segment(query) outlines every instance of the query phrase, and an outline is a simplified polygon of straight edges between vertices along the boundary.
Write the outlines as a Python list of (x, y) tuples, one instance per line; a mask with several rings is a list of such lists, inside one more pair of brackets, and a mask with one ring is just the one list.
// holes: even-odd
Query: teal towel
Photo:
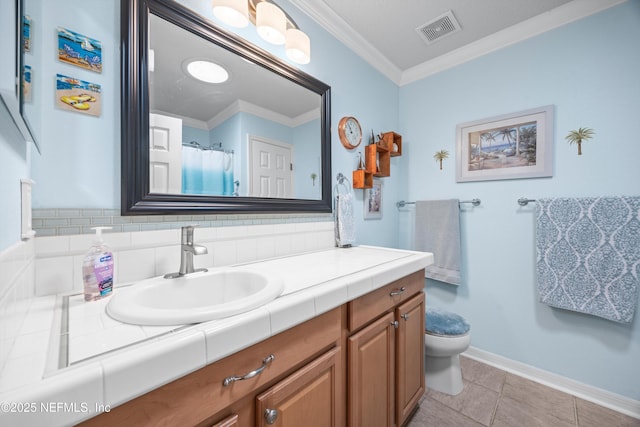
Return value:
[(631, 323), (637, 305), (640, 270), (640, 197), (621, 197), (550, 198), (538, 199), (536, 209), (536, 241), (538, 290), (541, 301), (551, 306), (589, 314), (622, 323)]

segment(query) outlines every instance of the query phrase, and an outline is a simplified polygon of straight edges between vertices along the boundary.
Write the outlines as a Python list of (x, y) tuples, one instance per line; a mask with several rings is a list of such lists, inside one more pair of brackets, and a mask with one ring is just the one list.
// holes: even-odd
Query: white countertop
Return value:
[[(68, 342), (69, 367), (44, 374), (30, 372), (12, 372), (17, 387), (0, 392), (0, 425), (25, 426), (44, 421), (51, 426), (77, 423), (134, 398), (343, 304), (360, 296), (425, 267), (433, 262), (433, 255), (429, 253), (361, 246), (345, 249), (333, 249), (244, 264), (241, 268), (280, 274), (286, 285), (281, 296), (260, 308), (236, 316), (194, 325), (169, 327), (148, 327), (124, 324), (109, 317), (104, 310), (109, 299), (85, 303), (80, 296), (69, 297)], [(52, 318), (53, 306), (50, 296), (41, 306), (52, 310), (49, 314), (38, 312), (39, 319)], [(52, 339), (49, 354), (57, 354), (58, 339)], [(33, 378), (24, 384), (20, 384), (20, 378)]]

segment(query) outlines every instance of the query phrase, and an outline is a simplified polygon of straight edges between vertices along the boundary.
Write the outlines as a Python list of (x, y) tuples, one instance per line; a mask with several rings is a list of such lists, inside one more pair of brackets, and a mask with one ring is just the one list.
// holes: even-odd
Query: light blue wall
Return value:
[[(33, 26), (44, 35), (43, 49), (46, 53), (41, 70), (34, 70), (34, 76), (41, 76), (34, 84), (34, 90), (43, 90), (45, 97), (40, 105), (43, 110), (41, 127), (43, 155), (33, 160), (33, 176), (38, 183), (34, 188), (34, 208), (120, 208), (120, 163), (119, 34), (119, 2), (88, 2), (77, 0), (61, 0), (53, 3), (40, 0), (42, 21)], [(312, 62), (299, 68), (332, 86), (332, 123), (336, 124), (343, 115), (354, 115), (359, 119), (366, 134), (373, 128), (376, 133), (398, 129), (398, 87), (391, 82), (285, 0), (279, 3), (309, 35), (312, 41)], [(53, 87), (56, 72), (101, 84), (103, 92), (102, 116), (97, 118), (55, 109)], [(58, 25), (103, 41), (103, 74), (98, 74), (62, 63), (54, 59), (55, 44), (53, 36)], [(362, 190), (356, 192), (357, 233), (359, 242), (393, 246), (397, 244), (395, 201), (396, 188), (400, 185), (393, 166), (392, 177), (385, 180), (384, 219), (365, 222), (362, 218)], [(356, 166), (356, 154), (343, 149), (338, 139), (336, 125), (332, 130), (332, 152), (333, 182), (338, 171), (350, 177)], [(285, 60), (284, 47), (270, 45), (258, 38), (253, 26), (237, 33)], [(204, 14), (211, 14), (208, 2), (190, 1), (200, 7)]]
[[(41, 0), (29, 0), (29, 13), (37, 13), (42, 18), (32, 24), (37, 49), (41, 52), (40, 67), (33, 70), (34, 103), (39, 103), (40, 122), (35, 126), (42, 148), (42, 155), (32, 159), (32, 174), (36, 184), (33, 189), (33, 208), (118, 208), (120, 199), (120, 112), (119, 1), (100, 1), (58, 0), (54, 2)], [(57, 73), (102, 85), (101, 116), (96, 117), (55, 108), (55, 77)], [(58, 25), (102, 42), (103, 73), (96, 73), (58, 61), (56, 31)]]
[(29, 164), (32, 147), (24, 139), (15, 126), (9, 113), (0, 100), (0, 197), (3, 205), (0, 211), (0, 230), (0, 252), (19, 241), (21, 237), (21, 189), (20, 180), (30, 177)]
[[(640, 149), (636, 129), (640, 112), (640, 1), (629, 2), (401, 88), (400, 93), (400, 129), (406, 143), (404, 160), (408, 175), (408, 196), (411, 200), (447, 198), (482, 198), (482, 206), (462, 211), (464, 284), (457, 288), (432, 281), (427, 282), (428, 303), (457, 311), (471, 321), (473, 346), (640, 401), (640, 312), (631, 325), (626, 326), (591, 316), (551, 308), (538, 302), (535, 284), (534, 207), (520, 208), (515, 201), (520, 197), (640, 195)], [(553, 178), (464, 183), (455, 183), (456, 124), (550, 104), (555, 105), (554, 173)], [(583, 155), (578, 157), (576, 146), (571, 146), (563, 139), (569, 130), (587, 126), (596, 130), (595, 138), (583, 144)], [(452, 155), (440, 172), (432, 156), (439, 149), (447, 149)], [(403, 212), (399, 219), (400, 229), (407, 231), (410, 212)]]
[(202, 146), (206, 147), (210, 146), (209, 135), (209, 131), (202, 129), (192, 127), (183, 125), (182, 130), (182, 142), (187, 143), (192, 141), (196, 142)]

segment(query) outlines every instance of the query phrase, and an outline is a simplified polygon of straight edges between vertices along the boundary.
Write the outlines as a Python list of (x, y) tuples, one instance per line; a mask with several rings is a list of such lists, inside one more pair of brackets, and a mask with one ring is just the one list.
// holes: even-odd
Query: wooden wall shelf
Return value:
[(353, 187), (360, 189), (372, 188), (373, 184), (373, 177), (390, 177), (390, 161), (391, 157), (402, 156), (402, 136), (394, 132), (387, 132), (382, 134), (382, 138), (376, 143), (365, 146), (365, 170), (353, 170)]

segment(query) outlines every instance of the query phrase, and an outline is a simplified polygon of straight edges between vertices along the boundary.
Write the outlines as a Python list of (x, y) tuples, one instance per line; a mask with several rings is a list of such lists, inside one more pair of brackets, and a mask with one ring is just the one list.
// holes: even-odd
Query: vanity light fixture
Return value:
[(228, 25), (238, 28), (247, 27), (249, 20), (254, 24), (260, 37), (270, 43), (278, 45), (285, 44), (286, 54), (294, 63), (305, 64), (310, 63), (310, 39), (304, 32), (300, 30), (295, 21), (271, 0), (212, 0), (213, 15), (217, 18)]
[(212, 8), (214, 16), (227, 24), (237, 28), (244, 28), (249, 24), (248, 13), (248, 4), (247, 0), (212, 0)]
[(225, 68), (213, 62), (205, 60), (198, 59), (196, 60), (190, 60), (186, 65), (187, 72), (193, 77), (204, 82), (217, 84), (218, 83), (223, 83), (229, 79), (229, 73)]

